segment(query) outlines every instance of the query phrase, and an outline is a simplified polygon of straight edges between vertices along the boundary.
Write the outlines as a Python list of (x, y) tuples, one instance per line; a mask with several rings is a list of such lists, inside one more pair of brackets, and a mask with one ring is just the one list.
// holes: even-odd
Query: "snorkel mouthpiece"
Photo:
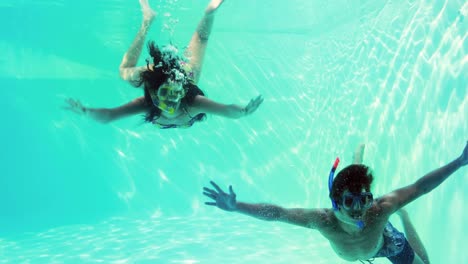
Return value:
[(356, 222), (356, 224), (359, 229), (363, 229), (364, 227), (364, 222), (361, 220), (360, 220)]
[(173, 108), (168, 108), (166, 111), (171, 114), (173, 114), (175, 111), (175, 109)]
[(168, 105), (163, 102), (159, 101), (157, 107), (162, 110), (170, 114), (173, 114), (175, 112), (175, 108), (173, 107), (168, 106)]

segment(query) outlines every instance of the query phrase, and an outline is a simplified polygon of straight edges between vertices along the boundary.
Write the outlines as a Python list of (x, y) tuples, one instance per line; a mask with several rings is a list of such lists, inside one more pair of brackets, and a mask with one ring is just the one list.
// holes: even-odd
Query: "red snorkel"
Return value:
[[(334, 174), (338, 166), (340, 161), (339, 157), (337, 157), (332, 167), (330, 172), (328, 182), (329, 192), (331, 195), (333, 182), (334, 176)], [(332, 202), (332, 205), (334, 210), (338, 210), (338, 207), (336, 203), (332, 197), (330, 197)]]

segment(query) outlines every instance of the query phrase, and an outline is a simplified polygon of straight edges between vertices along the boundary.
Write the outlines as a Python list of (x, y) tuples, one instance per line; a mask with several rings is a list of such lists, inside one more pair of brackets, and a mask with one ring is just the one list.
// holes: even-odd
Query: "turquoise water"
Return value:
[[(0, 42), (0, 91), (3, 103), (1, 138), (4, 151), (0, 165), (0, 263), (346, 263), (334, 254), (327, 242), (318, 232), (280, 223), (265, 222), (205, 206), (202, 188), (212, 179), (224, 187), (232, 184), (240, 201), (273, 203), (288, 207), (328, 207), (327, 175), (335, 156), (341, 157), (341, 166), (351, 163), (351, 154), (360, 142), (366, 143), (364, 161), (374, 169), (376, 179), (373, 190), (377, 196), (411, 183), (429, 171), (454, 159), (461, 153), (468, 136), (467, 55), (467, 24), (468, 4), (463, 1), (319, 1), (301, 0), (275, 1), (227, 0), (218, 12), (208, 49), (200, 85), (210, 98), (227, 103), (245, 103), (260, 93), (266, 100), (257, 113), (244, 119), (231, 120), (210, 116), (207, 121), (186, 130), (157, 130), (141, 123), (141, 117), (128, 118), (105, 126), (62, 110), (67, 97), (80, 99), (86, 106), (113, 107), (141, 95), (141, 91), (118, 79), (118, 65), (141, 22), (138, 1), (109, 0), (99, 1), (5, 1), (0, 4), (2, 35)], [(467, 171), (464, 167), (431, 193), (410, 204), (407, 208), (433, 263), (466, 263), (468, 259), (462, 245), (467, 243), (468, 215), (463, 209), (467, 197)], [(207, 2), (199, 0), (149, 1), (161, 13), (148, 36), (162, 44), (171, 41), (181, 48), (187, 44)], [(402, 227), (398, 218), (391, 219), (397, 227)], [(390, 263), (381, 258), (374, 263)]]

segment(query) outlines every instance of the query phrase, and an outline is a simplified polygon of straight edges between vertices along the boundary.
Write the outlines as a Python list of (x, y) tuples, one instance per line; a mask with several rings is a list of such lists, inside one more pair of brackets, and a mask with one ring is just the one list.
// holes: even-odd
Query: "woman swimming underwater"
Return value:
[(230, 118), (240, 118), (251, 114), (256, 111), (263, 101), (262, 96), (254, 97), (245, 107), (234, 104), (222, 104), (205, 97), (203, 92), (197, 85), (201, 72), (204, 55), (214, 19), (215, 13), (224, 0), (212, 0), (206, 8), (205, 13), (192, 37), (184, 56), (179, 55), (176, 47), (169, 45), (160, 48), (153, 41), (149, 41), (148, 47), (152, 62), (147, 59), (147, 66), (136, 67), (149, 27), (158, 14), (149, 7), (148, 0), (140, 0), (143, 16), (143, 22), (132, 44), (124, 56), (120, 66), (120, 76), (134, 86), (143, 88), (144, 96), (137, 98), (130, 102), (121, 106), (113, 108), (93, 108), (84, 106), (77, 100), (68, 98), (66, 109), (92, 118), (103, 123), (107, 123), (128, 116), (145, 113), (145, 122), (153, 123), (161, 128), (167, 128), (190, 127), (196, 122), (203, 120), (207, 114), (212, 114)]

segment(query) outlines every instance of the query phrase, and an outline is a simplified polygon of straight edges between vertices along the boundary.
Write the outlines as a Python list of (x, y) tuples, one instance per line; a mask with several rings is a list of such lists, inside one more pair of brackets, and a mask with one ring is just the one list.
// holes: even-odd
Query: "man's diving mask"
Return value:
[(178, 82), (168, 81), (160, 86), (156, 91), (152, 89), (149, 91), (153, 104), (161, 110), (171, 114), (175, 112), (179, 106), (181, 99), (185, 96), (186, 92), (183, 87), (182, 83)]
[(363, 192), (359, 194), (348, 193), (344, 193), (342, 197), (342, 205), (345, 210), (351, 210), (356, 208), (363, 209), (367, 209), (371, 207), (373, 202), (373, 197), (372, 193), (368, 192)]

